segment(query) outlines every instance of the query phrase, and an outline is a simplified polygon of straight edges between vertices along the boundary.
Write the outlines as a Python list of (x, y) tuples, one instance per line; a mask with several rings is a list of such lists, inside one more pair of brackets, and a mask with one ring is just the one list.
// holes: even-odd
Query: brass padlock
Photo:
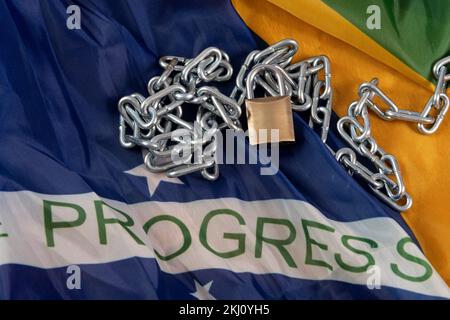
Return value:
[[(290, 97), (286, 95), (286, 89), (282, 71), (280, 67), (272, 65), (259, 65), (252, 69), (247, 78), (246, 89), (246, 106), (249, 136), (249, 141), (251, 145), (267, 143), (290, 142), (295, 141), (295, 137), (291, 104)], [(255, 80), (257, 75), (264, 72), (270, 72), (276, 77), (280, 96), (265, 97), (259, 98), (254, 98), (254, 94)], [(272, 129), (278, 129), (278, 137), (272, 135)]]

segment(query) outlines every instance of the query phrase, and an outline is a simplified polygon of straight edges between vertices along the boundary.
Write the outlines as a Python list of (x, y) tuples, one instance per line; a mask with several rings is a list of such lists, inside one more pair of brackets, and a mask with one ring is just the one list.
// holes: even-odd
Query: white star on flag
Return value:
[[(184, 184), (181, 180), (177, 178), (171, 178), (167, 177), (165, 173), (153, 173), (149, 171), (146, 167), (144, 163), (128, 171), (125, 171), (125, 173), (136, 176), (145, 177), (147, 181), (147, 185), (150, 196), (152, 196), (158, 187), (161, 181), (169, 182), (176, 184)], [(143, 155), (145, 158), (145, 154), (143, 151)]]
[(209, 293), (211, 292), (209, 292), (212, 285), (213, 281), (208, 282), (208, 283), (203, 286), (195, 280), (194, 279), (196, 291), (190, 294), (199, 300), (216, 300), (216, 298)]

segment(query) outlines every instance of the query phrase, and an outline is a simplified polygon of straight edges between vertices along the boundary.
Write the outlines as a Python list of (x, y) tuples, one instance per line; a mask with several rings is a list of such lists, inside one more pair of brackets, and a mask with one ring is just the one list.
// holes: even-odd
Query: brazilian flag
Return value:
[[(335, 158), (300, 113), (293, 114), (296, 143), (256, 153), (245, 140), (232, 157), (238, 160), (220, 165), (220, 177), (212, 183), (193, 173), (176, 178), (148, 172), (140, 148), (126, 150), (120, 146), (118, 100), (135, 92), (148, 96), (147, 82), (163, 72), (159, 64), (160, 56), (195, 57), (207, 47), (216, 47), (227, 53), (234, 70), (233, 79), (224, 82), (198, 83), (197, 87), (213, 86), (228, 96), (238, 73), (248, 54), (290, 37), (300, 44), (295, 61), (326, 54), (331, 62), (333, 109), (339, 118), (347, 114), (349, 104), (357, 99), (360, 84), (379, 77), (379, 86), (400, 108), (421, 112), (435, 89), (434, 62), (450, 54), (450, 0), (150, 0), (0, 0), (0, 299), (147, 299), (176, 300), (344, 299), (450, 299), (450, 215), (448, 211), (450, 143), (450, 113), (434, 135), (421, 135), (412, 123), (371, 118), (373, 136), (379, 145), (397, 158), (414, 205), (403, 214), (395, 211), (358, 183)], [(179, 319), (192, 314), (186, 302), (184, 309), (164, 308), (167, 319), (173, 311)], [(198, 107), (186, 102), (183, 119), (195, 113)], [(259, 163), (240, 163), (242, 153), (249, 161), (259, 157)], [(344, 145), (333, 131), (330, 135), (332, 143)], [(261, 175), (269, 167), (278, 169), (274, 175)], [(186, 81), (186, 96), (192, 96)], [(263, 308), (256, 316), (267, 316)]]

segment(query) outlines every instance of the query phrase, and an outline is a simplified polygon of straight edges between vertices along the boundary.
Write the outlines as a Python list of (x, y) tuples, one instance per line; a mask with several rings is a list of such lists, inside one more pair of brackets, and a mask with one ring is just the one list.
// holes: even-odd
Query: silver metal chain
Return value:
[[(373, 111), (379, 117), (388, 121), (399, 120), (417, 123), (418, 131), (424, 134), (431, 134), (437, 131), (449, 107), (449, 98), (446, 94), (447, 83), (450, 79), (446, 65), (450, 63), (450, 56), (437, 62), (433, 68), (433, 72), (437, 80), (437, 85), (434, 93), (429, 99), (422, 112), (416, 112), (399, 108), (378, 86), (378, 80), (374, 79), (368, 83), (363, 83), (359, 89), (359, 100), (350, 104), (347, 116), (342, 117), (337, 124), (337, 129), (340, 135), (352, 148), (341, 148), (335, 155), (337, 160), (347, 168), (350, 174), (355, 174), (364, 179), (377, 196), (393, 208), (399, 211), (404, 211), (410, 208), (412, 204), (411, 196), (406, 191), (402, 175), (396, 158), (379, 147), (371, 134), (371, 126), (369, 116), (369, 110)], [(356, 153), (368, 160), (375, 169), (373, 171), (357, 160)], [(376, 96), (387, 108), (378, 105), (373, 101)], [(437, 110), (437, 114), (434, 118), (430, 112)]]
[[(330, 63), (326, 56), (313, 57), (294, 63), (290, 63), (298, 50), (297, 41), (285, 39), (263, 50), (252, 51), (245, 60), (236, 77), (236, 83), (229, 97), (214, 87), (205, 83), (230, 81), (233, 71), (228, 55), (220, 49), (213, 47), (207, 48), (194, 58), (167, 56), (161, 58), (159, 63), (163, 70), (162, 74), (151, 78), (147, 86), (148, 98), (136, 93), (123, 97), (119, 102), (120, 122), (119, 126), (120, 142), (124, 148), (141, 147), (145, 152), (144, 162), (149, 171), (157, 173), (163, 172), (170, 177), (177, 177), (199, 171), (206, 180), (216, 180), (219, 176), (219, 167), (217, 157), (218, 140), (216, 135), (223, 129), (243, 130), (239, 120), (242, 113), (241, 107), (248, 95), (247, 84), (253, 89), (257, 86), (267, 96), (290, 95), (292, 110), (302, 112), (309, 112), (309, 127), (319, 127), (322, 141), (326, 144), (332, 112), (332, 95)], [(356, 174), (366, 181), (376, 195), (396, 210), (405, 211), (412, 205), (412, 199), (406, 191), (399, 165), (395, 157), (379, 147), (371, 134), (369, 109), (386, 121), (399, 120), (415, 122), (420, 133), (429, 134), (436, 132), (449, 108), (450, 103), (446, 90), (450, 77), (447, 66), (450, 62), (450, 56), (437, 62), (432, 70), (438, 85), (421, 113), (398, 108), (392, 100), (378, 88), (376, 79), (361, 85), (359, 89), (359, 100), (350, 104), (347, 115), (339, 120), (337, 126), (338, 132), (351, 148), (343, 148), (334, 153), (337, 160), (345, 166), (351, 174)], [(183, 116), (183, 107), (191, 108), (197, 106), (195, 121), (188, 122)], [(367, 159), (373, 170), (358, 160), (358, 156)], [(376, 96), (385, 104), (384, 108), (373, 101)], [(248, 76), (256, 68), (261, 69), (254, 73), (250, 82)], [(173, 159), (173, 153), (181, 155), (178, 160)]]
[[(229, 98), (214, 87), (206, 86), (199, 87), (200, 84), (226, 81), (230, 79), (233, 71), (227, 54), (219, 49), (212, 47), (204, 50), (197, 57), (190, 59), (179, 57), (168, 56), (160, 58), (160, 65), (164, 70), (160, 76), (153, 77), (148, 83), (147, 87), (149, 96), (145, 98), (139, 94), (134, 94), (124, 97), (119, 101), (120, 121), (119, 129), (121, 145), (126, 148), (141, 146), (146, 152), (144, 162), (149, 171), (156, 173), (164, 172), (170, 177), (176, 177), (193, 172), (200, 171), (203, 177), (209, 180), (216, 180), (219, 175), (219, 168), (215, 157), (217, 146), (216, 132), (226, 127), (238, 130), (242, 129), (239, 120), (241, 113), (241, 108), (234, 100)], [(183, 108), (185, 104), (198, 105), (195, 123), (189, 122), (183, 119)], [(184, 155), (175, 161), (172, 154), (180, 152)], [(202, 153), (194, 152), (201, 147)]]
[[(119, 102), (120, 121), (119, 128), (121, 145), (125, 148), (142, 147), (145, 152), (144, 162), (149, 171), (156, 173), (165, 172), (168, 177), (177, 177), (198, 171), (208, 180), (216, 180), (220, 174), (216, 156), (217, 145), (216, 132), (226, 128), (241, 130), (239, 119), (242, 113), (241, 107), (246, 97), (246, 82), (248, 73), (259, 65), (271, 65), (282, 73), (286, 93), (292, 97), (294, 110), (304, 111), (311, 109), (311, 125), (323, 125), (322, 139), (326, 141), (331, 113), (331, 86), (328, 60), (325, 56), (310, 59), (294, 64), (289, 64), (298, 49), (297, 43), (289, 38), (261, 51), (252, 51), (242, 66), (236, 80), (236, 85), (229, 97), (220, 92), (216, 87), (203, 85), (210, 82), (220, 82), (229, 80), (233, 72), (228, 56), (218, 48), (207, 48), (194, 58), (190, 59), (182, 57), (168, 56), (162, 57), (159, 62), (164, 70), (161, 75), (151, 78), (147, 86), (149, 96), (145, 97), (136, 93), (122, 98)], [(266, 95), (276, 95), (281, 92), (279, 85), (271, 72), (267, 71), (255, 78), (255, 85), (261, 86)], [(183, 106), (198, 105), (195, 122), (187, 122), (183, 117)], [(183, 157), (174, 161), (172, 155), (178, 151), (183, 150)], [(319, 107), (318, 103), (319, 99), (330, 100), (326, 107)], [(308, 96), (310, 86), (315, 88), (313, 97)], [(324, 69), (323, 81), (319, 80), (318, 73)]]
[(450, 65), (450, 56), (442, 59), (436, 62), (433, 68), (433, 74), (437, 81), (434, 94), (430, 98), (426, 104), (422, 112), (421, 116), (425, 117), (429, 117), (432, 111), (436, 110), (437, 114), (434, 118), (434, 122), (429, 125), (422, 123), (418, 123), (417, 126), (419, 131), (424, 134), (432, 134), (436, 132), (441, 124), (445, 116), (449, 109), (450, 104), (450, 100), (446, 93), (448, 82), (450, 82), (450, 71), (447, 66)]
[[(355, 174), (359, 176), (368, 183), (369, 187), (384, 201), (394, 208), (399, 211), (406, 211), (412, 204), (412, 200), (408, 193), (406, 192), (400, 168), (395, 157), (388, 153), (378, 146), (371, 134), (371, 126), (369, 116), (369, 109), (374, 110), (376, 114), (383, 118), (385, 114), (379, 106), (374, 103), (372, 99), (377, 95), (381, 98), (381, 100), (391, 107), (395, 106), (391, 100), (376, 86), (378, 80), (374, 79), (369, 83), (365, 83), (360, 86), (359, 93), (360, 99), (350, 104), (347, 116), (341, 117), (337, 123), (337, 129), (340, 135), (352, 149), (348, 148), (343, 148), (337, 151), (335, 155), (336, 159), (348, 169), (350, 174)], [(367, 159), (375, 169), (374, 172), (357, 160), (356, 152), (362, 157)], [(397, 107), (393, 108), (398, 111)]]

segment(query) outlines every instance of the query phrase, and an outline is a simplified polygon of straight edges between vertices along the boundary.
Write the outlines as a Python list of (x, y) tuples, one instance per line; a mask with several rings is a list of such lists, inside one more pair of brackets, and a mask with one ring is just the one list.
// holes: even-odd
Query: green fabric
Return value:
[[(445, 56), (450, 55), (450, 0), (321, 0), (398, 58), (414, 70), (428, 79), (433, 80), (431, 69), (435, 62)], [(365, 24), (369, 16), (366, 9), (371, 5), (378, 5), (381, 10), (381, 29), (369, 30)]]

